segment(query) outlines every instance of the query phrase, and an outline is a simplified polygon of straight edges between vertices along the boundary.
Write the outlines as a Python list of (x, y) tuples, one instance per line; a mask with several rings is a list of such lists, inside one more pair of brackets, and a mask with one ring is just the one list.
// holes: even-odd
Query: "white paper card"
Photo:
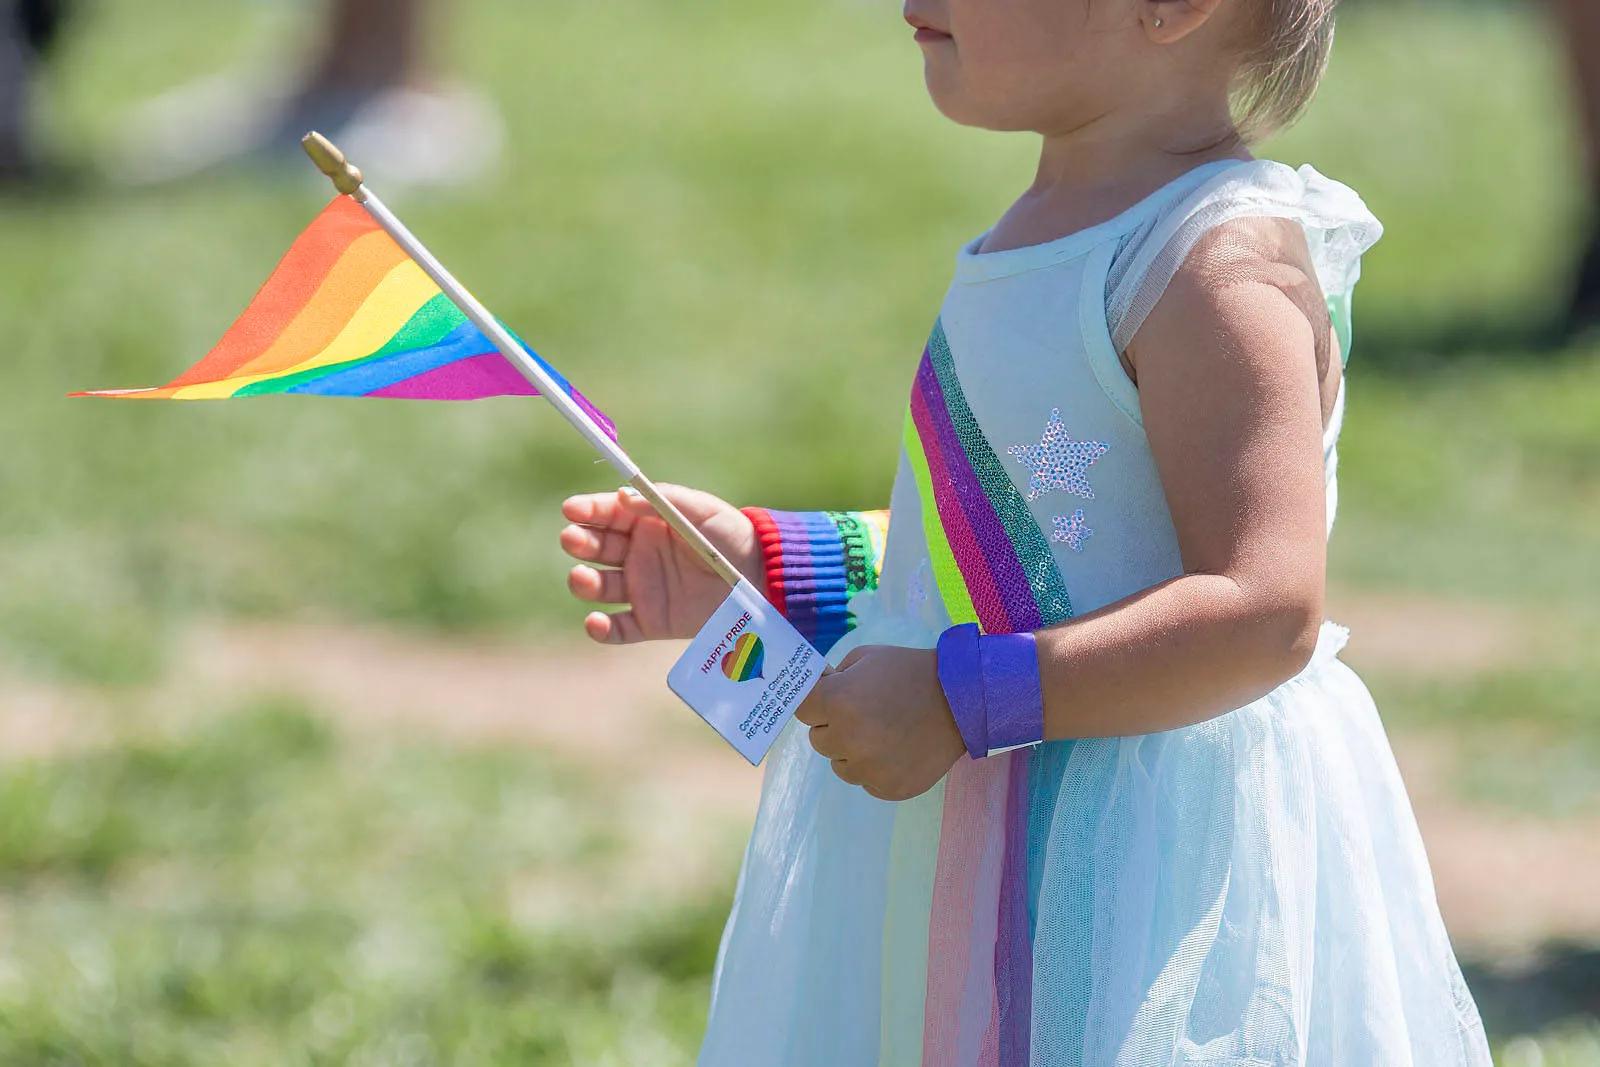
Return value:
[(667, 676), (670, 688), (752, 764), (759, 764), (774, 741), (821, 676), (826, 660), (748, 581), (741, 581), (693, 640)]

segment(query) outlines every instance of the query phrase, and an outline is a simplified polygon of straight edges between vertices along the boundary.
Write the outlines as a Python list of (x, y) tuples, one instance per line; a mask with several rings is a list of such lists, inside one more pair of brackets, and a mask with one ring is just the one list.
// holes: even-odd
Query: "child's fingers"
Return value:
[(810, 727), (822, 727), (828, 724), (828, 710), (825, 692), (819, 692), (821, 682), (812, 692), (795, 710), (794, 717), (803, 724)]
[(622, 644), (639, 642), (646, 639), (632, 610), (611, 614), (600, 612), (592, 612), (585, 619), (584, 624), (587, 635), (597, 642), (607, 644)]
[(627, 603), (628, 599), (625, 576), (621, 570), (599, 570), (583, 565), (572, 567), (568, 577), (569, 589), (575, 597), (582, 600), (601, 603)]
[(574, 524), (566, 527), (561, 531), (559, 538), (560, 545), (567, 554), (577, 559), (609, 566), (621, 566), (625, 562), (630, 543), (629, 537), (616, 531)]
[(596, 511), (607, 497), (601, 494), (581, 494), (566, 498), (562, 503), (561, 508), (563, 516), (572, 522), (586, 524), (596, 524)]
[(843, 671), (851, 667), (857, 662), (866, 656), (868, 646), (862, 645), (852, 649), (845, 655), (835, 670), (839, 671)]
[(618, 492), (594, 494), (583, 494), (567, 498), (562, 505), (563, 516), (573, 523), (599, 528), (612, 528), (626, 534), (634, 526), (637, 516), (633, 511), (621, 505)]
[[(659, 483), (657, 487), (692, 523), (703, 523), (730, 506), (713, 494), (671, 483)], [(619, 504), (637, 517), (655, 515), (655, 509), (645, 498), (628, 488), (618, 490), (617, 499)]]
[(828, 759), (843, 758), (844, 752), (835, 735), (837, 731), (825, 724), (811, 728), (808, 732), (809, 741), (816, 752)]

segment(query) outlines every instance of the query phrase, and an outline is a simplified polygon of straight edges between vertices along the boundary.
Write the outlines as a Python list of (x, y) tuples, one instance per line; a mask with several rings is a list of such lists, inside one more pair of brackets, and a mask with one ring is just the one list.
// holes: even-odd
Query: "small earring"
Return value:
[(1163, 27), (1164, 23), (1164, 19), (1158, 17), (1153, 20), (1153, 26), (1158, 29)]

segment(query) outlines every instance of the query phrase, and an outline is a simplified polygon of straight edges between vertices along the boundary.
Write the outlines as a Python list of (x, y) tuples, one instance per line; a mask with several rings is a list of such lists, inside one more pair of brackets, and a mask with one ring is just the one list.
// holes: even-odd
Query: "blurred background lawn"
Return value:
[[(117, 405), (60, 399), (73, 388), (158, 384), (206, 351), (328, 193), (308, 167), (133, 193), (86, 182), (0, 199), (0, 317), (8, 341), (0, 397), (0, 1064), (683, 1063), (693, 1059), (711, 963), (757, 778), (664, 694), (666, 652), (596, 657), (572, 641), (582, 611), (565, 599), (556, 502), (612, 483), (553, 414), (524, 400), (444, 406), (268, 400), (232, 405)], [(1505, 1065), (1600, 1064), (1600, 654), (1600, 363), (1595, 346), (1550, 343), (1582, 208), (1560, 63), (1536, 11), (1520, 5), (1351, 3), (1325, 90), (1305, 123), (1265, 150), (1354, 184), (1389, 227), (1360, 287), (1333, 561), (1334, 615), (1356, 626), (1349, 657), (1374, 684), (1414, 791), (1451, 927)], [(932, 113), (896, 5), (874, 1), (460, 0), (452, 42), (458, 60), (503, 108), (512, 139), (497, 174), (465, 191), (388, 197), (466, 282), (617, 419), (630, 450), (655, 476), (781, 507), (865, 505), (886, 500), (906, 385), (958, 244), (985, 227), (1030, 174), (1030, 142), (953, 128)], [(234, 62), (270, 63), (294, 47), (307, 11), (294, 5), (97, 0), (49, 74), (50, 107), (63, 145), (104, 142), (131, 101)]]

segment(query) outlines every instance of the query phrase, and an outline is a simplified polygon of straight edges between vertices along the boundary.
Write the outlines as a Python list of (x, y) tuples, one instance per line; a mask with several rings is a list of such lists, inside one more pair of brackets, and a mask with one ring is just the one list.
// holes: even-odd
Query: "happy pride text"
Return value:
[(743, 631), (748, 628), (753, 621), (752, 614), (747, 610), (736, 620), (716, 646), (710, 652), (699, 668), (701, 674), (707, 674), (720, 664), (723, 654)]

